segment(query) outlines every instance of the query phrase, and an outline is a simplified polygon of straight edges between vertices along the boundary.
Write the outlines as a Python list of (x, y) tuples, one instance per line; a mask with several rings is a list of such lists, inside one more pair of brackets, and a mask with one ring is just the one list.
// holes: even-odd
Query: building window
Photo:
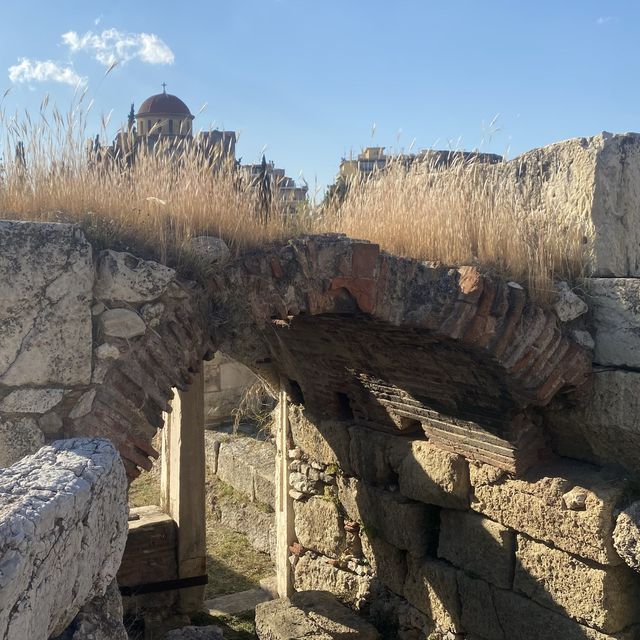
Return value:
[(168, 128), (169, 134), (173, 134), (174, 130), (173, 129), (173, 120), (171, 119), (169, 119), (168, 124)]

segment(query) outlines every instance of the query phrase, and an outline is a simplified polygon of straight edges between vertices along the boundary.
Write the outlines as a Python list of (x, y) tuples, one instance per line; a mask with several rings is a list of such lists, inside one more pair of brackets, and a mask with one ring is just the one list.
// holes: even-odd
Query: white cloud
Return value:
[(88, 80), (76, 73), (72, 66), (58, 63), (51, 60), (42, 61), (25, 58), (20, 58), (17, 64), (9, 67), (8, 71), (10, 80), (15, 83), (42, 82), (57, 82), (70, 85), (75, 87), (79, 85), (85, 85)]
[(81, 35), (76, 32), (72, 31), (63, 34), (62, 39), (64, 44), (68, 46), (71, 52), (85, 51), (91, 54), (97, 61), (106, 66), (110, 66), (115, 63), (124, 64), (133, 59), (138, 59), (149, 64), (172, 64), (174, 60), (174, 54), (167, 44), (154, 34), (140, 33), (126, 33), (113, 28), (97, 33), (89, 31)]
[(615, 20), (615, 17), (611, 16), (600, 16), (596, 21), (597, 25), (602, 25)]

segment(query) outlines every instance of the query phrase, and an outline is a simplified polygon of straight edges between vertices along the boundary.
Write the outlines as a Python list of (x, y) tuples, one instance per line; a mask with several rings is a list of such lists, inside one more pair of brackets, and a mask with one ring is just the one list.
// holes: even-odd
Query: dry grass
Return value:
[[(590, 259), (592, 231), (581, 207), (564, 207), (569, 196), (580, 205), (581, 193), (537, 197), (536, 176), (529, 174), (516, 185), (511, 165), (491, 167), (460, 164), (446, 170), (416, 165), (408, 169), (398, 165), (373, 180), (352, 185), (341, 207), (317, 207), (300, 216), (283, 216), (274, 197), (266, 225), (262, 219), (258, 193), (240, 181), (231, 165), (213, 173), (199, 153), (187, 148), (181, 150), (179, 161), (166, 151), (142, 155), (129, 171), (111, 163), (92, 168), (87, 161), (86, 111), (82, 96), (65, 116), (44, 102), (38, 117), (10, 118), (0, 111), (0, 127), (5, 133), (5, 160), (0, 169), (0, 210), (6, 218), (79, 222), (98, 245), (130, 250), (193, 273), (193, 257), (187, 249), (189, 239), (202, 234), (223, 237), (235, 253), (304, 232), (336, 231), (380, 243), (383, 248), (395, 254), (453, 264), (475, 264), (527, 285), (540, 300), (548, 299), (554, 278), (579, 279)], [(25, 162), (11, 152), (23, 142)], [(588, 199), (589, 185), (584, 185), (584, 200)]]

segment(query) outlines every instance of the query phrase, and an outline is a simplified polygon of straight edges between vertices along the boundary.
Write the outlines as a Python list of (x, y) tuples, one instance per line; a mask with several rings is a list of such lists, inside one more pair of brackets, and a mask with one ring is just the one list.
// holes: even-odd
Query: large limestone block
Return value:
[(243, 436), (230, 436), (220, 442), (217, 458), (217, 467), (216, 472), (220, 480), (230, 485), (247, 496), (252, 501), (257, 501), (273, 507), (275, 503), (275, 447), (270, 443)]
[(593, 377), (593, 388), (581, 405), (575, 408), (558, 411), (548, 411), (546, 417), (547, 427), (552, 436), (554, 448), (561, 455), (602, 464), (611, 464), (622, 465), (630, 474), (640, 477), (640, 371), (606, 370), (595, 370)]
[(595, 341), (594, 362), (601, 365), (622, 366), (640, 368), (640, 278), (593, 278), (586, 281), (588, 300), (595, 332)]
[(354, 475), (372, 484), (383, 486), (397, 484), (400, 465), (402, 461), (410, 452), (411, 442), (407, 438), (376, 431), (363, 427), (358, 426), (349, 428), (350, 442), (350, 461)]
[(371, 486), (354, 478), (338, 477), (338, 494), (339, 500), (350, 519), (360, 522), (366, 531), (370, 531), (372, 535), (380, 537), (397, 548), (411, 552), (416, 556), (423, 556), (437, 545), (437, 508), (409, 500), (395, 492), (385, 491)]
[(460, 620), (460, 603), (458, 593), (456, 569), (447, 564), (438, 560), (415, 558), (409, 554), (408, 561), (408, 571), (404, 589), (404, 597), (415, 607), (432, 619), (439, 631), (455, 633), (463, 631)]
[(91, 378), (92, 346), (91, 304), (94, 275), (91, 246), (77, 227), (65, 224), (0, 221), (0, 342), (0, 384), (13, 386), (28, 385), (77, 385), (89, 383)]
[(219, 501), (215, 505), (215, 510), (222, 526), (244, 535), (252, 547), (260, 552), (268, 554), (275, 559), (276, 547), (276, 531), (275, 514), (264, 510), (255, 503), (244, 503), (232, 499)]
[(75, 439), (56, 442), (0, 473), (0, 637), (6, 640), (44, 640), (63, 631), (70, 623), (84, 604), (95, 596), (103, 593), (114, 579), (122, 557), (127, 537), (127, 481), (124, 468), (118, 453), (109, 441), (100, 439)]
[(515, 590), (544, 606), (558, 611), (584, 624), (608, 633), (614, 633), (640, 621), (640, 577), (625, 565), (609, 567), (583, 562), (572, 555), (518, 535), (517, 557), (514, 585)]
[(33, 413), (44, 414), (61, 402), (64, 395), (64, 389), (53, 389), (49, 388), (39, 389), (20, 388), (12, 391), (0, 401), (0, 412), (29, 413)]
[(551, 544), (570, 553), (604, 564), (618, 564), (622, 562), (613, 547), (614, 512), (627, 487), (626, 483), (607, 470), (584, 464), (566, 461), (539, 466), (531, 470), (522, 479), (514, 479), (503, 472), (487, 465), (470, 465), (472, 490), (472, 508), (505, 526)]
[(294, 502), (295, 524), (295, 531), (299, 542), (304, 548), (311, 549), (331, 557), (338, 557), (346, 548), (346, 536), (341, 516), (336, 503), (331, 500), (320, 497), (313, 497), (306, 501), (298, 501)]
[(340, 596), (341, 600), (356, 608), (370, 601), (371, 577), (366, 575), (360, 575), (334, 566), (327, 558), (306, 554), (298, 559), (294, 571), (294, 586), (297, 591), (325, 590)]
[(616, 523), (613, 536), (615, 549), (623, 560), (632, 568), (636, 571), (640, 573), (640, 501), (636, 501), (621, 511), (616, 518)]
[(98, 263), (95, 287), (95, 296), (100, 299), (133, 303), (147, 302), (157, 299), (162, 295), (169, 284), (175, 277), (175, 270), (155, 262), (143, 260), (128, 253), (105, 250), (100, 254)]
[(322, 591), (307, 591), (294, 594), (290, 597), (259, 604), (256, 608), (256, 633), (260, 640), (324, 640), (338, 639), (343, 640), (377, 640), (379, 635), (375, 628), (339, 602), (332, 594)]
[[(502, 631), (502, 635), (496, 636), (495, 640), (637, 640), (640, 631), (640, 627), (635, 626), (618, 633), (610, 635), (580, 624), (573, 620), (538, 604), (513, 592), (498, 589), (491, 587), (493, 606), (485, 611), (486, 617), (494, 617)], [(485, 640), (494, 640), (490, 637)], [(585, 590), (589, 585), (584, 585)]]
[(461, 624), (470, 639), (475, 637), (485, 640), (512, 640), (505, 637), (499, 620), (495, 612), (493, 592), (492, 586), (483, 580), (473, 578), (460, 570), (457, 574), (457, 580), (461, 611)]
[(15, 463), (27, 455), (35, 453), (40, 447), (44, 445), (45, 438), (43, 433), (34, 419), (30, 417), (10, 418), (0, 417), (0, 468), (8, 467)]
[(411, 451), (403, 460), (399, 470), (399, 480), (400, 490), (403, 495), (419, 501), (444, 507), (466, 509), (469, 505), (469, 478), (468, 463), (462, 456), (442, 450), (424, 441), (415, 440), (411, 444)]
[(401, 595), (403, 592), (407, 569), (406, 553), (381, 538), (363, 530), (360, 534), (363, 554), (367, 560), (377, 579), (394, 593)]
[(456, 566), (501, 588), (510, 589), (512, 585), (515, 545), (515, 535), (513, 531), (498, 523), (473, 512), (454, 511), (443, 509), (441, 512), (438, 557), (447, 560)]
[(557, 219), (560, 225), (563, 220), (575, 225), (576, 218), (590, 222), (595, 230), (592, 275), (628, 277), (640, 277), (640, 134), (612, 134), (604, 132), (591, 138), (575, 138), (530, 151), (503, 165), (491, 166), (487, 170), (515, 183), (526, 206), (533, 213), (545, 213)]

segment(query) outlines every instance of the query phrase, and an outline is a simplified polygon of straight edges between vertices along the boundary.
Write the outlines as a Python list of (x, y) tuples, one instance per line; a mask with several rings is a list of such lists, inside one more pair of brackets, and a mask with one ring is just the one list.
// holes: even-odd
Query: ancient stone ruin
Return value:
[[(257, 630), (260, 638), (467, 638), (471, 640), (640, 639), (640, 491), (638, 484), (640, 442), (640, 138), (630, 135), (560, 143), (520, 158), (518, 171), (543, 164), (539, 189), (569, 193), (576, 180), (593, 184), (593, 198), (586, 204), (597, 238), (593, 272), (576, 289), (560, 284), (555, 307), (536, 304), (519, 284), (498, 279), (471, 266), (451, 266), (386, 255), (377, 245), (337, 235), (298, 238), (227, 260), (212, 250), (212, 275), (205, 284), (185, 280), (170, 268), (123, 252), (95, 249), (78, 226), (0, 221), (0, 595), (0, 639), (125, 638), (119, 593), (178, 616), (200, 609), (204, 576), (204, 464), (259, 502), (274, 506), (274, 518), (258, 521), (251, 536), (276, 559), (280, 600), (257, 608)], [(251, 368), (279, 396), (275, 449), (255, 443), (234, 444), (208, 435), (205, 460), (203, 362), (219, 351)], [(127, 482), (162, 456), (162, 501), (126, 524)], [(151, 443), (162, 428), (161, 452)]]

